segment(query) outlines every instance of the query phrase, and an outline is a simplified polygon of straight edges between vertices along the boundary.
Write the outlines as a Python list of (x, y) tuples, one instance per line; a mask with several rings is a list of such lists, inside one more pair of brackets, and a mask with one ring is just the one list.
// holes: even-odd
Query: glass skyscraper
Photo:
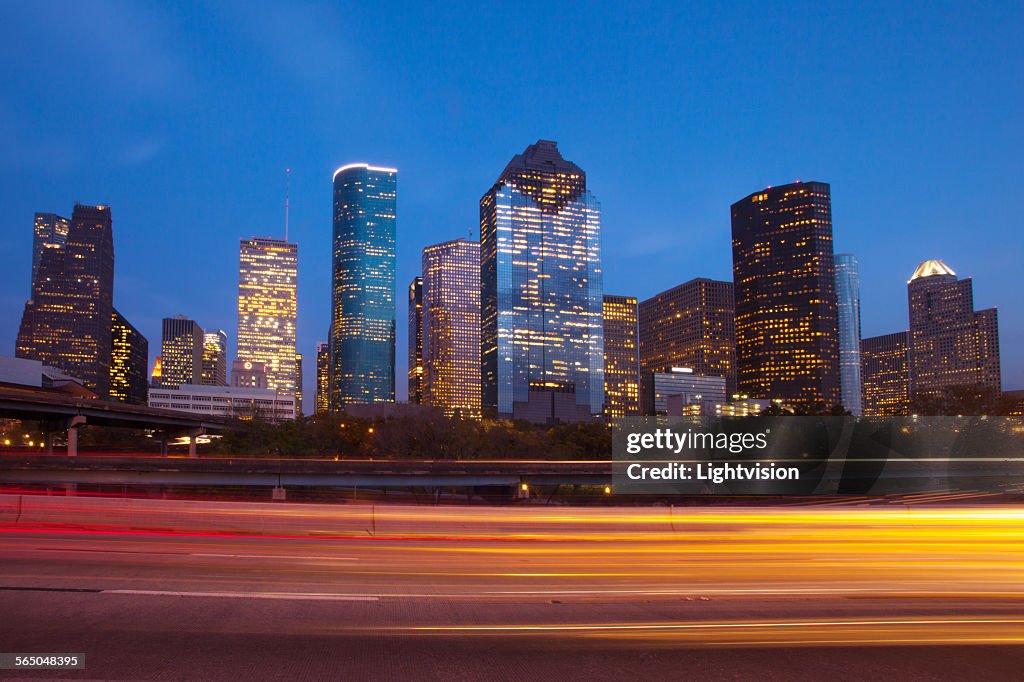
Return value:
[(159, 386), (164, 388), (177, 387), (184, 384), (201, 384), (203, 362), (204, 332), (198, 323), (184, 316), (177, 316), (172, 318), (164, 318), (162, 322), (161, 371)]
[(478, 419), (481, 415), (480, 353), (480, 243), (458, 239), (424, 248), (422, 256), (422, 353), (424, 374), (423, 389), (423, 403), (437, 407), (450, 416)]
[(870, 417), (904, 415), (909, 413), (909, 370), (908, 331), (861, 339), (862, 380), (863, 386), (863, 415)]
[(36, 212), (34, 218), (34, 231), (32, 269), (32, 286), (34, 290), (40, 264), (44, 253), (49, 249), (62, 249), (66, 244), (70, 223), (68, 219), (53, 213)]
[(225, 330), (205, 330), (202, 357), (202, 368), (201, 385), (227, 386), (227, 336)]
[(605, 417), (611, 419), (637, 415), (639, 411), (639, 367), (638, 306), (636, 297), (609, 295), (603, 295), (604, 366)]
[(423, 310), (422, 289), (423, 281), (422, 277), (417, 276), (410, 282), (408, 294), (408, 397), (408, 402), (415, 404), (422, 404), (424, 375), (423, 358), (423, 333), (422, 318)]
[(147, 376), (148, 360), (148, 340), (114, 308), (111, 323), (112, 349), (110, 369), (110, 384), (109, 397), (114, 400), (135, 404), (146, 404), (148, 388)]
[(34, 271), (32, 296), (25, 305), (16, 343), (16, 357), (41, 361), (83, 381), (85, 386), (103, 398), (109, 396), (113, 308), (114, 252), (110, 206), (75, 205), (64, 245), (59, 246), (59, 237), (40, 250), (37, 241), (33, 253)]
[(329, 344), (325, 342), (321, 342), (317, 345), (316, 360), (316, 381), (315, 404), (315, 414), (324, 414), (329, 412), (329, 365), (330, 361)]
[(604, 400), (603, 287), (600, 236), (600, 204), (587, 188), (585, 171), (562, 157), (554, 141), (539, 140), (514, 157), (480, 201), (481, 249), (482, 376), (484, 408), (505, 417), (513, 414), (514, 403), (528, 403), (531, 386), (574, 392), (576, 404), (587, 408), (592, 415), (601, 414)]
[(267, 388), (291, 396), (297, 396), (296, 345), (297, 302), (297, 244), (280, 239), (256, 237), (240, 241), (237, 356), (240, 360), (265, 364), (267, 374)]
[(396, 249), (396, 211), (397, 169), (350, 163), (334, 173), (333, 213), (331, 352), (331, 409), (337, 412), (349, 404), (395, 401)]
[(667, 371), (672, 367), (689, 367), (698, 376), (725, 377), (727, 395), (736, 393), (736, 348), (734, 291), (733, 282), (697, 278), (676, 286), (639, 303), (638, 310), (639, 325), (640, 403), (642, 409), (649, 410), (654, 400), (653, 373)]
[(909, 316), (909, 384), (911, 401), (938, 397), (951, 387), (971, 387), (981, 389), (994, 398), (1001, 393), (1001, 377), (997, 310), (993, 308), (978, 311), (974, 310), (972, 278), (959, 279), (954, 271), (940, 260), (928, 260), (919, 265), (908, 282)]
[(852, 254), (836, 254), (834, 258), (835, 282), (837, 305), (839, 344), (839, 358), (841, 397), (841, 405), (856, 417), (862, 415), (862, 370), (860, 354), (861, 336), (860, 311), (860, 289), (859, 266), (856, 256)]
[(837, 307), (835, 289), (830, 192), (827, 182), (799, 182), (758, 191), (733, 204), (731, 210), (738, 392), (755, 399), (777, 399), (804, 409), (828, 409), (840, 404)]

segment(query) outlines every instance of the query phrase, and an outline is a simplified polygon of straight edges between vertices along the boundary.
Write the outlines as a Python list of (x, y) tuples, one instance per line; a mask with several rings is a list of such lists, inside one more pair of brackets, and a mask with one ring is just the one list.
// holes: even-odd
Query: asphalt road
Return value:
[(675, 511), (675, 532), (609, 532), (606, 521), (615, 510), (540, 509), (525, 513), (483, 508), (458, 512), (502, 519), (500, 534), (431, 534), (447, 511), (426, 508), (404, 522), (425, 532), (403, 537), (256, 536), (99, 529), (88, 527), (0, 525), (0, 651), (85, 653), (85, 671), (0, 671), (3, 679), (396, 679), (400, 680), (641, 679), (1020, 679), (1024, 659), (1024, 511), (1009, 509), (936, 509), (885, 513), (853, 509)]

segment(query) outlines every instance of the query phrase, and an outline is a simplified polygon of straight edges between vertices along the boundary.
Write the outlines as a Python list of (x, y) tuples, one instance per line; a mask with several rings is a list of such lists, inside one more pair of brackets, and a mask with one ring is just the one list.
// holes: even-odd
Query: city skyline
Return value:
[[(20, 93), (1, 122), (10, 133), (2, 188), (9, 215), (3, 238), (5, 339), (13, 339), (30, 275), (31, 234), (24, 233), (36, 210), (65, 214), (72, 200), (113, 205), (118, 214), (117, 307), (150, 340), (158, 339), (160, 318), (181, 312), (213, 328), (234, 329), (233, 285), (227, 269), (241, 236), (284, 233), (284, 168), (292, 167), (291, 239), (307, 246), (300, 264), (298, 349), (308, 357), (328, 326), (323, 282), (330, 263), (322, 252), (330, 172), (348, 161), (368, 160), (398, 167), (403, 174), (397, 281), (412, 279), (421, 247), (475, 226), (478, 194), (511, 150), (539, 137), (554, 139), (585, 168), (603, 207), (606, 290), (643, 299), (695, 277), (730, 279), (727, 204), (751, 191), (800, 178), (819, 177), (832, 184), (837, 252), (852, 252), (861, 259), (863, 335), (881, 335), (906, 328), (905, 280), (918, 261), (940, 257), (974, 279), (977, 308), (999, 307), (1004, 389), (1024, 388), (1024, 304), (1007, 296), (1019, 278), (1014, 261), (1023, 248), (1014, 212), (1016, 137), (996, 146), (989, 130), (1007, 130), (1021, 94), (1001, 86), (1021, 62), (995, 53), (999, 39), (978, 41), (978, 35), (1003, 35), (1019, 19), (1020, 7), (983, 15), (954, 7), (915, 18), (917, 45), (912, 50), (851, 8), (792, 8), (767, 19), (789, 41), (770, 51), (753, 39), (747, 52), (724, 55), (708, 48), (718, 41), (761, 35), (764, 20), (740, 8), (672, 8), (650, 23), (650, 9), (625, 23), (588, 15), (571, 49), (579, 56), (537, 81), (518, 71), (490, 105), (479, 82), (488, 73), (482, 64), (456, 65), (445, 31), (499, 60), (513, 53), (540, 63), (496, 28), (469, 31), (465, 9), (451, 8), (434, 16), (415, 9), (375, 26), (364, 13), (292, 10), (317, 37), (284, 61), (265, 52), (258, 16), (245, 28), (208, 22), (197, 29), (220, 37), (201, 53), (180, 38), (175, 21), (195, 21), (170, 9), (137, 8), (128, 19), (108, 7), (104, 15), (111, 40), (97, 47), (69, 29), (75, 23), (44, 7), (7, 10), (21, 15), (4, 49), (37, 56), (31, 68), (7, 74)], [(397, 70), (376, 59), (354, 60), (404, 22), (436, 29), (393, 52)], [(210, 73), (210, 63), (254, 53), (261, 61), (219, 81)], [(353, 107), (345, 88), (326, 88), (341, 72), (367, 88), (363, 107)], [(179, 262), (204, 275), (179, 283), (151, 272)], [(55, 34), (63, 36), (56, 52), (39, 53), (24, 46)], [(547, 43), (559, 35), (553, 24), (527, 36), (525, 47)], [(56, 94), (76, 98), (76, 121), (49, 103)], [(810, 76), (821, 89), (794, 108), (791, 98)], [(824, 46), (836, 55), (843, 69), (804, 59)], [(524, 26), (513, 11), (503, 8), (493, 26)], [(944, 187), (988, 196), (983, 205), (969, 204)], [(251, 95), (255, 106), (233, 113), (226, 103)], [(212, 103), (210, 115), (193, 113), (196, 96)], [(283, 21), (284, 36), (311, 34)], [(401, 71), (420, 84), (407, 95)], [(399, 324), (397, 345), (405, 349), (405, 324)], [(604, 44), (629, 46), (603, 56)], [(974, 54), (941, 62), (936, 55)], [(403, 352), (395, 374), (405, 377)], [(807, 144), (787, 142), (798, 131)], [(896, 22), (906, 10), (890, 8)]]

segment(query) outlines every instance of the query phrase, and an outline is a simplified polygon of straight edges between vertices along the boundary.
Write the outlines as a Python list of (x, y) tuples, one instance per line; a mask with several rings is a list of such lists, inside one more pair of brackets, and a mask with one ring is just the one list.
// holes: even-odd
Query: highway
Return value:
[[(103, 500), (92, 500), (92, 511), (67, 524), (0, 523), (0, 650), (8, 652), (75, 652), (86, 654), (85, 671), (4, 671), (8, 679), (494, 679), (869, 679), (1020, 679), (1024, 654), (1024, 509), (992, 506), (889, 508), (726, 508), (376, 507), (375, 527), (395, 529), (386, 533), (309, 531), (302, 505), (262, 505), (279, 515), (273, 534), (135, 529), (103, 523)], [(340, 504), (334, 512), (340, 519), (366, 510)], [(282, 520), (295, 513), (294, 535)]]

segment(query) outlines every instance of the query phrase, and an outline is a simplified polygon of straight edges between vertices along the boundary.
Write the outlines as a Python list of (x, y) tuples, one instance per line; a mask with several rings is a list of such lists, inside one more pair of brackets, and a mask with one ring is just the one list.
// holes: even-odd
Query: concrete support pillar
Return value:
[(71, 418), (68, 422), (67, 437), (67, 456), (72, 457), (78, 455), (78, 428), (86, 423), (86, 418), (80, 415)]
[(200, 428), (201, 429), (194, 429), (188, 433), (189, 441), (189, 449), (188, 456), (191, 458), (197, 458), (197, 439), (199, 435), (203, 435), (204, 430)]

